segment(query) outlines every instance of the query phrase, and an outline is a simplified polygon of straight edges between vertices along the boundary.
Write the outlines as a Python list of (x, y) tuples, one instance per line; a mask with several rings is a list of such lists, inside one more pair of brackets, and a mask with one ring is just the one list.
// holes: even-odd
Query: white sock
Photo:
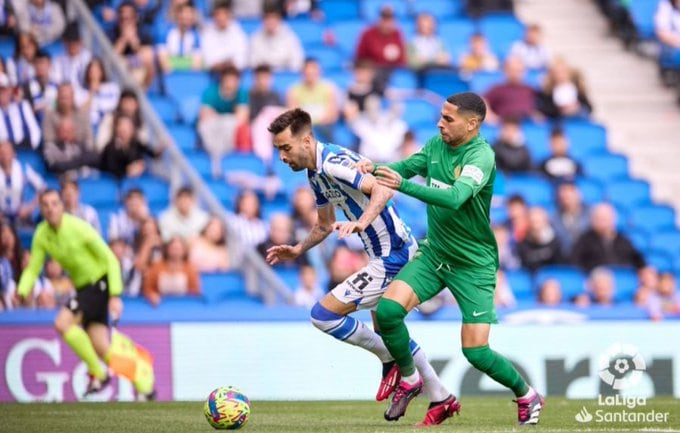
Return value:
[(364, 348), (377, 356), (382, 363), (388, 362), (393, 360), (381, 337), (368, 327), (362, 321), (357, 321), (358, 325), (356, 331), (345, 340), (348, 343)]
[(410, 385), (415, 385), (419, 381), (421, 376), (420, 375), (417, 369), (416, 369), (414, 373), (412, 375), (406, 376), (402, 376), (401, 380), (405, 382)]
[(451, 394), (441, 381), (434, 369), (429, 362), (422, 348), (413, 355), (417, 371), (419, 372), (423, 379), (423, 391), (427, 397), (431, 402), (439, 402), (444, 400), (450, 396)]
[(529, 389), (526, 394), (518, 398), (521, 399), (526, 399), (533, 398), (536, 392), (535, 391), (532, 387), (529, 387)]

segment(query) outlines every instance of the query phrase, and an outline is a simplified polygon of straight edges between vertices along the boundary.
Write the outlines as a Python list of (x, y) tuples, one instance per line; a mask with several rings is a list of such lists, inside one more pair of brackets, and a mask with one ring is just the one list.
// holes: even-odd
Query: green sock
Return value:
[(63, 339), (73, 351), (87, 366), (90, 373), (101, 380), (105, 379), (107, 375), (105, 368), (102, 365), (87, 333), (80, 327), (76, 325), (72, 325), (63, 335)]
[(389, 299), (382, 298), (379, 302), (376, 312), (376, 318), (380, 329), (380, 333), (385, 345), (399, 367), (402, 376), (409, 376), (414, 374), (416, 370), (410, 346), (410, 338), (408, 330), (404, 322), (407, 312), (399, 303)]
[(499, 383), (511, 389), (518, 397), (526, 394), (530, 388), (510, 361), (501, 355), (493, 351), (487, 346), (468, 348), (462, 348), (463, 353), (466, 358), (474, 367), (483, 372)]

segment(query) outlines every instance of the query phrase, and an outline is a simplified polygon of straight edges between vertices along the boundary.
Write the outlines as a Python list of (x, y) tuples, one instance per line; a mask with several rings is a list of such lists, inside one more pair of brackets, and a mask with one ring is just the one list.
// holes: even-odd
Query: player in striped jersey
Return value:
[[(271, 264), (296, 258), (325, 239), (334, 230), (338, 230), (340, 239), (355, 233), (359, 235), (370, 258), (368, 265), (338, 285), (311, 309), (311, 321), (317, 328), (339, 340), (361, 347), (375, 354), (383, 364), (383, 379), (375, 399), (385, 400), (394, 390), (399, 378), (395, 365), (379, 334), (349, 315), (359, 309), (374, 309), (392, 278), (415, 254), (417, 244), (408, 227), (399, 217), (390, 201), (393, 193), (390, 189), (379, 185), (371, 174), (361, 174), (355, 169), (362, 156), (340, 146), (318, 142), (313, 135), (310, 114), (300, 109), (293, 109), (282, 114), (272, 122), (268, 129), (274, 136), (273, 142), (282, 161), (295, 171), (307, 170), (310, 185), (315, 194), (318, 208), (318, 221), (305, 239), (293, 246), (283, 245), (271, 247), (267, 252), (266, 261)], [(439, 424), (459, 410), (460, 405), (439, 380), (423, 352), (412, 339), (411, 348), (419, 373), (425, 378), (424, 390), (432, 403), (421, 426)], [(335, 222), (335, 206), (343, 211), (349, 221)]]

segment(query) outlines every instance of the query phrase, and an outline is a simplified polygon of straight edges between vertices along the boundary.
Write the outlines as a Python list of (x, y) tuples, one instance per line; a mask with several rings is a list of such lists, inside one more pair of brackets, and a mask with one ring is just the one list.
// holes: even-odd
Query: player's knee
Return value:
[(463, 348), (462, 351), (465, 357), (472, 366), (483, 372), (485, 372), (489, 370), (493, 364), (494, 360), (493, 352), (488, 345), (483, 346), (468, 348)]
[(408, 312), (398, 303), (390, 299), (382, 298), (378, 304), (376, 312), (376, 318), (379, 328), (383, 332), (393, 329), (402, 323)]
[(55, 329), (58, 334), (62, 335), (73, 325), (73, 321), (61, 314), (59, 314), (55, 319), (53, 324)]
[(339, 315), (329, 310), (318, 302), (313, 306), (313, 307), (310, 313), (310, 320), (313, 325), (322, 331), (326, 332), (331, 329), (339, 323), (345, 316)]

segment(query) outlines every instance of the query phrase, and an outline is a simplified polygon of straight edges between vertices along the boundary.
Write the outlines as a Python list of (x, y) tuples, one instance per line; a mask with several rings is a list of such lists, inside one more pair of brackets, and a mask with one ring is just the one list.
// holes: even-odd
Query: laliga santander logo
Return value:
[(622, 390), (631, 388), (639, 384), (646, 368), (646, 362), (635, 346), (628, 344), (614, 343), (601, 355), (599, 365), (599, 376), (603, 382), (609, 385), (615, 390)]

